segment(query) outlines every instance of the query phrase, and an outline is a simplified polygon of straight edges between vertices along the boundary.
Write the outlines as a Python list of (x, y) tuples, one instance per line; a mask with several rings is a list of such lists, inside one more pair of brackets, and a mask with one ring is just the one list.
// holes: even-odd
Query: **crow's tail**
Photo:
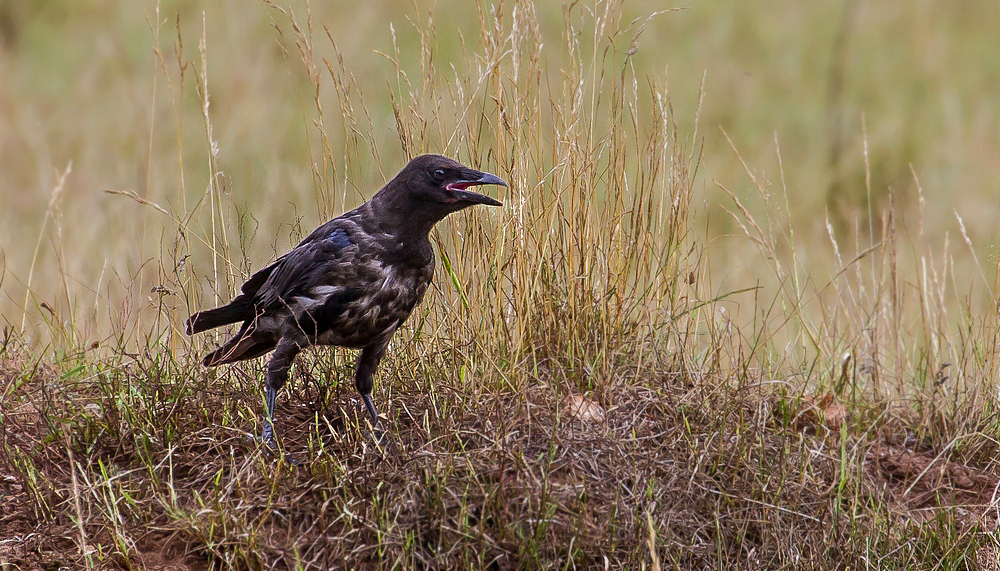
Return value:
[(244, 330), (231, 339), (221, 347), (204, 357), (203, 364), (210, 367), (258, 357), (273, 349), (276, 343), (270, 335), (265, 336), (257, 334), (245, 326)]
[(247, 295), (240, 295), (227, 305), (210, 310), (196, 313), (189, 318), (186, 323), (186, 334), (191, 335), (223, 325), (249, 320), (254, 317), (252, 300)]

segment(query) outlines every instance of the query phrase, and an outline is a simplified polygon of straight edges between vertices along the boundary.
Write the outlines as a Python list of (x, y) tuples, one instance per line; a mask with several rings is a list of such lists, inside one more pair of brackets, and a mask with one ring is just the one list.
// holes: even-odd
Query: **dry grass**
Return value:
[[(997, 551), (997, 442), (995, 258), (975, 256), (977, 235), (956, 215), (957, 239), (935, 243), (943, 216), (927, 209), (918, 176), (910, 174), (915, 200), (890, 192), (885, 142), (860, 135), (865, 209), (841, 211), (817, 228), (792, 224), (802, 204), (785, 185), (810, 165), (778, 143), (741, 148), (750, 132), (727, 127), (713, 148), (699, 130), (713, 93), (702, 93), (679, 112), (664, 72), (652, 71), (648, 34), (679, 14), (657, 14), (614, 2), (549, 9), (525, 2), (450, 11), (417, 7), (392, 26), (376, 56), (386, 77), (351, 59), (367, 11), (352, 19), (264, 2), (271, 28), (247, 16), (232, 34), (269, 38), (257, 68), (218, 66), (209, 17), (173, 21), (178, 7), (150, 7), (145, 43), (154, 45), (152, 85), (135, 117), (145, 130), (134, 158), (143, 165), (135, 190), (111, 184), (103, 208), (132, 213), (119, 230), (140, 256), (135, 267), (113, 263), (93, 281), (83, 281), (73, 254), (88, 231), (106, 240), (115, 228), (81, 228), (74, 169), (37, 177), (49, 190), (34, 255), (19, 251), (4, 292), (18, 303), (0, 340), (0, 482), (7, 500), (0, 521), (0, 564), (17, 568), (356, 568), (501, 569), (988, 568)], [(440, 270), (425, 303), (395, 340), (375, 386), (394, 436), (386, 451), (371, 450), (361, 434), (347, 351), (313, 351), (301, 358), (277, 410), (286, 449), (304, 461), (297, 467), (262, 454), (245, 434), (257, 432), (262, 402), (259, 362), (210, 371), (196, 365), (203, 346), (184, 339), (176, 327), (190, 311), (229, 297), (239, 280), (320, 220), (359, 203), (413, 154), (438, 151), (501, 175), (512, 183), (499, 213), (473, 211), (454, 217), (436, 232)], [(851, 158), (839, 158), (819, 187), (837, 187)], [(723, 208), (700, 206), (708, 177)], [(722, 152), (744, 172), (718, 175)], [(244, 92), (267, 94), (254, 105), (236, 104)], [(263, 113), (268, 132), (243, 133)]]

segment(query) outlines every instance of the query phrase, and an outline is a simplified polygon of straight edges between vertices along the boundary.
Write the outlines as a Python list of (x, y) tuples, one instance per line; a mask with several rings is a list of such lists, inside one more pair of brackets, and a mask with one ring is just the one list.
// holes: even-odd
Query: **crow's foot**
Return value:
[(284, 458), (289, 463), (295, 466), (299, 466), (302, 464), (295, 457), (290, 454), (284, 452), (279, 448), (269, 424), (265, 424), (265, 427), (260, 436), (256, 436), (252, 434), (246, 434), (247, 438), (253, 441), (259, 446), (263, 446), (269, 455), (276, 459)]
[(380, 448), (384, 448), (389, 442), (389, 436), (377, 426), (366, 431), (366, 440)]

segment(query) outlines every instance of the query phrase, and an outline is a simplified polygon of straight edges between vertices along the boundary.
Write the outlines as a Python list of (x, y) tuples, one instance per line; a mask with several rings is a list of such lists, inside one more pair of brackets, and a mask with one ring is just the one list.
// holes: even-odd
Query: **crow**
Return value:
[(252, 275), (229, 305), (193, 314), (185, 323), (188, 336), (223, 325), (243, 322), (238, 332), (228, 342), (204, 357), (203, 364), (210, 367), (258, 357), (274, 350), (266, 367), (266, 412), (261, 439), (270, 449), (276, 448), (273, 425), (276, 394), (287, 381), (292, 362), (301, 350), (312, 345), (340, 346), (359, 350), (354, 381), (372, 422), (372, 437), (381, 440), (380, 422), (371, 396), (374, 374), (392, 336), (423, 297), (432, 277), (435, 263), (429, 233), (435, 224), (450, 214), (476, 204), (502, 206), (498, 200), (467, 190), (471, 186), (490, 184), (508, 186), (496, 175), (471, 169), (441, 155), (423, 155), (415, 158), (365, 204), (320, 226), (288, 253)]

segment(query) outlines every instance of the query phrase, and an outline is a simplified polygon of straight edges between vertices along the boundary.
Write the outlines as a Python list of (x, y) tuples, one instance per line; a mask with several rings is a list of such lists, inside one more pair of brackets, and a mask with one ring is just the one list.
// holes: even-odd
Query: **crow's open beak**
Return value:
[(454, 192), (456, 200), (493, 206), (502, 206), (502, 203), (490, 197), (474, 192), (466, 190), (469, 186), (476, 186), (488, 184), (493, 184), (507, 187), (508, 185), (504, 180), (497, 176), (490, 173), (475, 171), (466, 171), (464, 179), (450, 182), (445, 188)]

